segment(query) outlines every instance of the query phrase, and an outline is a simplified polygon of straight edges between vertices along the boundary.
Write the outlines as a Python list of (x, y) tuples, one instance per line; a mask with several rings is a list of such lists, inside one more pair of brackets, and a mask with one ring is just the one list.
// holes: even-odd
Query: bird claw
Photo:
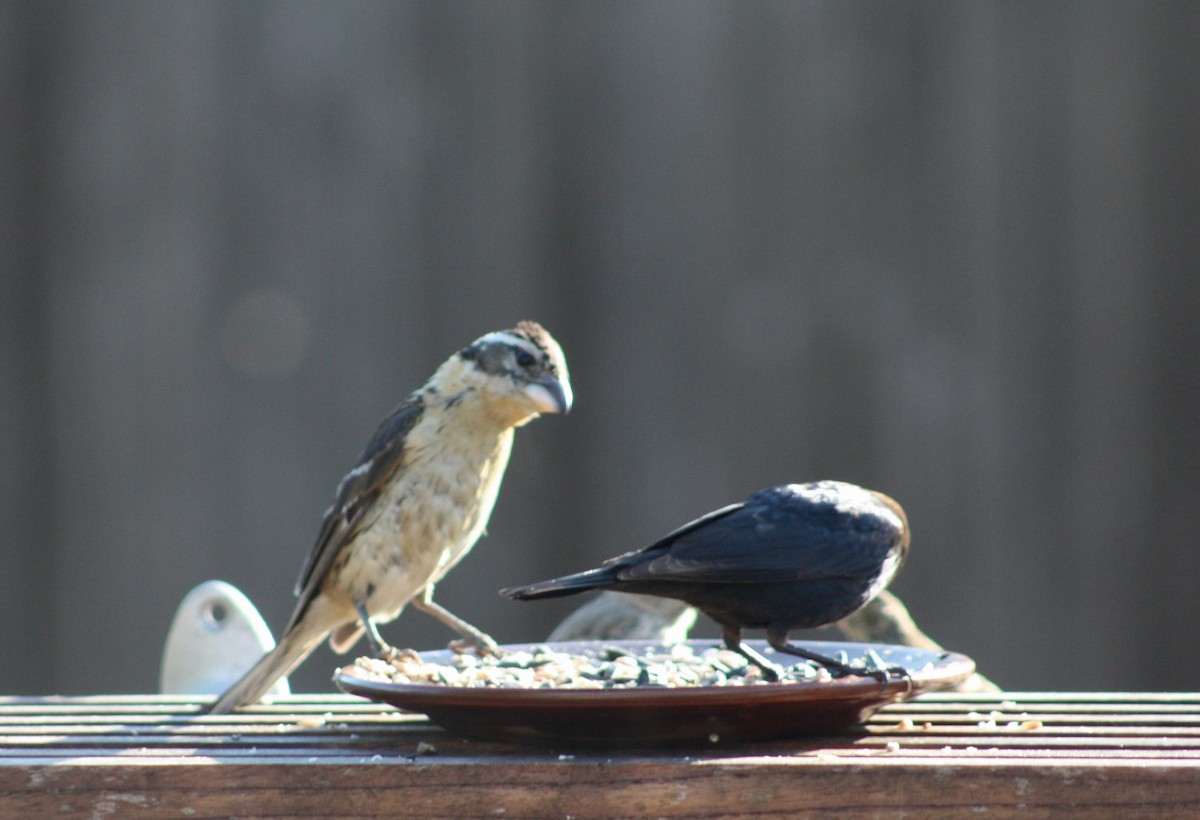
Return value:
[(415, 650), (409, 649), (399, 649), (387, 644), (383, 644), (375, 649), (374, 656), (379, 659), (391, 663), (399, 660), (408, 659), (415, 659), (419, 661), (420, 659)]
[(455, 639), (448, 643), (448, 649), (457, 654), (463, 654), (471, 650), (482, 656), (499, 656), (503, 654), (494, 640), (485, 635)]
[(905, 695), (911, 694), (914, 687), (914, 681), (906, 668), (898, 666), (893, 666), (884, 668), (846, 667), (842, 674), (847, 674), (874, 678), (886, 687), (891, 682), (893, 675), (900, 677), (905, 683)]
[(772, 664), (763, 664), (752, 661), (752, 665), (759, 669), (763, 678), (770, 682), (777, 682), (783, 679), (784, 671), (780, 666)]
[(883, 668), (878, 667), (870, 668), (863, 666), (855, 666), (837, 663), (838, 664), (826, 663), (818, 661), (819, 664), (839, 678), (852, 676), (874, 678), (882, 684), (886, 685), (891, 681), (893, 674), (903, 678), (906, 683), (906, 694), (911, 692), (913, 688), (913, 681), (907, 669), (899, 666), (894, 666)]
[(900, 677), (905, 682), (905, 696), (910, 695), (914, 689), (914, 681), (910, 673), (906, 668), (898, 666), (892, 666), (880, 671), (882, 672), (883, 676), (880, 680), (886, 686), (891, 680), (891, 676), (894, 674)]

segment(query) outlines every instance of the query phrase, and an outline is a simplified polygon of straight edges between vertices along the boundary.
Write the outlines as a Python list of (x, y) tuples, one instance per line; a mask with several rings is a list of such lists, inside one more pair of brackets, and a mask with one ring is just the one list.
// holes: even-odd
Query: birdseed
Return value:
[[(360, 657), (349, 670), (357, 677), (376, 682), (407, 685), (434, 685), (471, 688), (568, 689), (610, 689), (749, 686), (773, 683), (759, 668), (737, 653), (719, 646), (695, 649), (685, 644), (641, 647), (635, 650), (598, 644), (594, 650), (583, 650), (583, 654), (570, 653), (544, 646), (508, 651), (496, 656), (454, 653), (447, 664), (426, 660), (411, 649), (390, 660)], [(815, 682), (833, 680), (829, 672), (818, 664), (802, 661), (783, 668), (780, 683)]]

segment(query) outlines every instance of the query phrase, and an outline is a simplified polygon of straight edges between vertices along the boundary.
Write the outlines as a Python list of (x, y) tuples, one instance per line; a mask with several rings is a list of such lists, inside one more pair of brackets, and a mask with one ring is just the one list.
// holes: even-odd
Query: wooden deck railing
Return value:
[(423, 816), (466, 817), (766, 816), (825, 811), (918, 815), (970, 811), (1061, 810), (1107, 816), (1200, 814), (1200, 694), (1004, 693), (983, 695), (937, 694), (884, 708), (860, 728), (783, 742), (666, 752), (609, 750), (583, 753), (458, 739), (417, 716), (346, 696), (295, 696), (230, 717), (205, 717), (194, 700), (165, 696), (0, 698), (0, 817), (33, 817), (65, 812), (82, 816), (175, 817), (250, 816)]

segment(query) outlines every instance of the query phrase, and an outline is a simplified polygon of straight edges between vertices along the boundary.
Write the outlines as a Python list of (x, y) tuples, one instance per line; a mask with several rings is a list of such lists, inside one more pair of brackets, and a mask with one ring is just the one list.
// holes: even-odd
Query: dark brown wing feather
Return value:
[(296, 594), (300, 599), (287, 629), (290, 629), (300, 620), (311, 601), (320, 591), (320, 585), (341, 549), (370, 523), (371, 512), (383, 486), (403, 463), (406, 436), (419, 420), (424, 410), (424, 401), (416, 394), (401, 404), (381, 423), (361, 454), (355, 466), (339, 484), (334, 504), (326, 511), (317, 540), (305, 563), (296, 585)]

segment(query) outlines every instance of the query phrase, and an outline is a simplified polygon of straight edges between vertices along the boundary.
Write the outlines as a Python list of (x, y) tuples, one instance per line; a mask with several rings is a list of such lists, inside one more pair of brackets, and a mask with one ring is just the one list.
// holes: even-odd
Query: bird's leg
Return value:
[(389, 660), (395, 657), (399, 652), (383, 640), (376, 625), (371, 619), (366, 608), (365, 604), (356, 604), (355, 607), (365, 631), (373, 656), (385, 660)]
[(744, 644), (741, 639), (741, 628), (734, 626), (724, 626), (723, 631), (723, 639), (727, 648), (741, 655), (760, 669), (768, 680), (777, 681), (781, 679), (782, 671), (778, 666), (750, 647)]
[(785, 641), (781, 643), (771, 642), (772, 647), (777, 651), (810, 660), (842, 675), (870, 676), (873, 672), (863, 667), (854, 667), (823, 655), (796, 647)]
[(901, 667), (895, 667), (884, 669), (874, 669), (846, 664), (829, 657), (797, 647), (789, 643), (787, 631), (767, 628), (767, 640), (776, 651), (804, 658), (817, 663), (842, 675), (852, 675), (862, 677), (873, 677), (886, 685), (890, 674), (894, 672), (902, 675), (908, 682), (908, 687), (911, 692), (912, 682), (907, 670)]
[(501, 655), (498, 645), (490, 636), (453, 614), (432, 600), (433, 585), (426, 587), (423, 593), (411, 601), (412, 606), (436, 618), (462, 636), (461, 640), (453, 641), (449, 647), (455, 651), (461, 651), (467, 648), (473, 648), (482, 655)]

